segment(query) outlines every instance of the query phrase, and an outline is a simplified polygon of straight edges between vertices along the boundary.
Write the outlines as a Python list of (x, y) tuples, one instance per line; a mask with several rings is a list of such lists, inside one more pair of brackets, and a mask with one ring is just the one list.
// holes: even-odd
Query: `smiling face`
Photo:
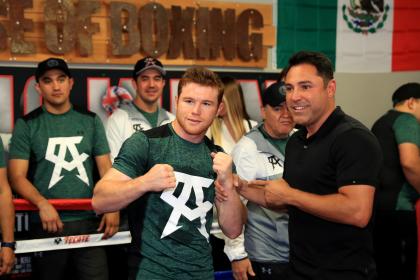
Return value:
[(281, 139), (286, 138), (294, 127), (294, 123), (285, 102), (284, 102), (277, 106), (273, 107), (268, 104), (262, 108), (262, 116), (264, 120), (264, 128), (267, 133), (272, 137), (276, 139)]
[(133, 87), (135, 88), (137, 93), (136, 98), (136, 103), (141, 109), (145, 110), (149, 107), (157, 107), (157, 101), (161, 96), (165, 85), (165, 81), (161, 73), (154, 69), (146, 70), (139, 75), (133, 83)]
[(39, 78), (39, 82), (35, 84), (35, 88), (40, 95), (42, 96), (44, 104), (47, 110), (51, 112), (58, 113), (66, 112), (71, 106), (70, 101), (70, 92), (73, 86), (73, 79), (68, 77), (64, 72), (58, 69), (53, 69), (46, 72)]
[(200, 142), (216, 116), (219, 108), (218, 95), (219, 97), (219, 89), (215, 87), (203, 85), (191, 82), (182, 87), (181, 93), (177, 96), (176, 101), (177, 106), (176, 111), (176, 119), (174, 122), (174, 130), (180, 137), (188, 141), (196, 143)]
[(297, 124), (305, 126), (308, 131), (308, 135), (315, 133), (332, 112), (335, 108), (335, 104), (334, 97), (336, 88), (336, 84), (334, 79), (329, 80), (325, 86), (324, 79), (319, 75), (318, 75), (316, 67), (310, 64), (299, 64), (290, 68), (285, 78), (286, 103), (293, 119)]

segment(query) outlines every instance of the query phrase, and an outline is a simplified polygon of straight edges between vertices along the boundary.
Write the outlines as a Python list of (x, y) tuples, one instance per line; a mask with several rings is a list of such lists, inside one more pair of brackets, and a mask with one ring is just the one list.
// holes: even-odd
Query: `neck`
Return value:
[(323, 124), (333, 112), (335, 110), (335, 106), (330, 106), (326, 112), (314, 123), (306, 126), (307, 132), (307, 138), (308, 138), (316, 133), (320, 128)]
[(148, 103), (141, 99), (142, 98), (136, 97), (134, 101), (134, 104), (139, 108), (145, 112), (150, 113), (156, 112), (158, 108), (158, 106), (157, 102), (152, 103)]
[(177, 135), (183, 139), (189, 142), (195, 143), (199, 143), (203, 141), (205, 134), (205, 130), (203, 133), (196, 135), (189, 134), (189, 133), (185, 131), (176, 119), (172, 122), (172, 126)]
[(264, 122), (263, 126), (264, 130), (268, 135), (271, 138), (275, 140), (278, 140), (287, 138), (289, 136), (288, 132), (287, 134), (276, 134), (268, 128), (268, 127), (265, 122)]
[(71, 103), (69, 102), (59, 105), (53, 105), (46, 102), (44, 104), (46, 111), (52, 114), (57, 114), (55, 115), (63, 114), (67, 112), (71, 109)]

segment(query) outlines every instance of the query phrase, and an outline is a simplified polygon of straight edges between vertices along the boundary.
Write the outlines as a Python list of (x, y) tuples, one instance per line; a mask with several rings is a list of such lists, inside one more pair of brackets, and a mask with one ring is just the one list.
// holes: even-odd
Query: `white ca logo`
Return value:
[[(68, 171), (70, 171), (76, 168), (79, 174), (77, 177), (84, 182), (89, 186), (89, 182), (86, 171), (82, 163), (90, 156), (85, 153), (79, 154), (76, 145), (82, 141), (83, 137), (81, 136), (77, 136), (73, 137), (61, 137), (49, 138), (49, 140), (45, 158), (49, 161), (54, 163), (55, 165), (50, 182), (48, 188), (50, 189), (64, 177), (60, 175), (63, 168)], [(67, 149), (68, 149), (73, 159), (71, 162), (66, 161), (65, 157)], [(59, 146), (58, 156), (54, 153), (57, 145)]]
[[(167, 236), (183, 226), (178, 226), (178, 222), (182, 214), (185, 217), (190, 221), (200, 218), (201, 227), (196, 229), (208, 240), (209, 236), (205, 228), (207, 212), (212, 209), (212, 203), (208, 201), (204, 202), (203, 188), (209, 188), (214, 181), (211, 179), (190, 175), (178, 172), (174, 172), (176, 177), (177, 185), (182, 182), (184, 185), (181, 193), (178, 198), (173, 195), (176, 188), (165, 190), (159, 197), (174, 208), (162, 233), (161, 238)], [(197, 208), (191, 210), (186, 204), (191, 194), (191, 190), (194, 190)]]

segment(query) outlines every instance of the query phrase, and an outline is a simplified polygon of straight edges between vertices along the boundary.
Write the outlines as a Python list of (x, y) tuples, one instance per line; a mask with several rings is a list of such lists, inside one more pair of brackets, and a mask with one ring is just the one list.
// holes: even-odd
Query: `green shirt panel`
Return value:
[[(93, 194), (93, 172), (95, 164), (95, 157), (109, 153), (109, 149), (102, 123), (95, 114), (88, 112), (79, 112), (73, 108), (64, 114), (56, 115), (49, 113), (43, 108), (39, 108), (16, 122), (10, 146), (10, 159), (29, 159), (28, 178), (41, 194), (48, 199), (61, 198), (91, 198)], [(60, 216), (65, 221), (80, 220), (94, 215), (92, 211), (61, 211)]]
[(158, 108), (155, 112), (150, 113), (142, 110), (138, 107), (135, 104), (135, 107), (147, 120), (151, 126), (152, 127), (156, 127), (157, 125), (159, 113), (159, 112)]
[[(411, 143), (415, 144), (420, 148), (420, 125), (417, 120), (413, 115), (407, 113), (403, 113), (394, 121), (393, 128), (394, 132), (396, 141), (398, 144), (407, 143)], [(401, 189), (397, 199), (396, 210), (415, 211), (415, 204), (418, 198), (420, 197), (417, 191), (406, 181)]]
[(4, 150), (3, 143), (1, 137), (0, 138), (0, 168), (5, 168), (6, 166), (6, 164), (4, 154)]
[[(174, 202), (169, 202), (162, 192), (149, 192), (129, 206), (130, 226), (133, 238), (133, 246), (140, 251), (141, 260), (137, 279), (213, 279), (211, 249), (207, 239), (210, 230), (212, 219), (212, 207), (214, 200), (214, 184), (215, 174), (212, 168), (211, 148), (204, 142), (197, 144), (191, 143), (181, 138), (175, 133), (170, 125), (165, 125), (145, 132), (137, 132), (124, 143), (117, 158), (115, 159), (113, 167), (130, 177), (135, 178), (144, 174), (156, 164), (168, 164), (172, 166), (177, 175), (177, 186), (168, 197)], [(187, 214), (190, 210), (195, 211), (206, 202), (208, 207), (200, 217), (190, 219)], [(154, 135), (157, 131), (161, 135)], [(185, 201), (180, 202), (184, 196)], [(204, 233), (200, 232), (200, 228)]]
[(272, 138), (265, 130), (263, 125), (260, 126), (260, 131), (261, 131), (265, 139), (267, 139), (283, 156), (285, 153), (285, 151), (286, 145), (289, 139), (289, 137), (287, 137), (283, 139), (276, 139)]

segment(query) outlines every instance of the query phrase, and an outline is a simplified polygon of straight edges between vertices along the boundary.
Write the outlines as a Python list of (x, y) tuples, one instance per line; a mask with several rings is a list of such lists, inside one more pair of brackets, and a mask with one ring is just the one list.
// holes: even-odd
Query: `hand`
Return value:
[(173, 168), (167, 164), (156, 164), (144, 175), (140, 177), (140, 179), (148, 191), (152, 191), (157, 192), (162, 191), (168, 188), (172, 188), (176, 187), (176, 180)]
[(251, 263), (248, 257), (244, 259), (231, 262), (232, 268), (233, 276), (235, 280), (247, 280), (248, 278), (248, 274), (251, 276), (255, 276)]
[(58, 213), (54, 207), (46, 200), (44, 200), (38, 205), (40, 218), (42, 223), (43, 229), (48, 232), (53, 233), (62, 231), (63, 227), (63, 224)]
[(272, 208), (279, 208), (283, 207), (287, 204), (287, 200), (288, 194), (289, 193), (291, 189), (288, 183), (283, 179), (280, 179), (276, 180), (266, 181), (265, 192), (265, 199), (268, 206)]
[[(228, 199), (228, 194), (223, 186), (217, 181), (215, 181), (216, 199), (217, 200), (220, 202), (227, 201)], [(236, 191), (240, 192), (241, 189), (246, 187), (248, 183), (247, 181), (240, 178), (237, 174), (233, 174), (233, 186)]]
[(104, 228), (104, 233), (102, 237), (102, 239), (107, 239), (111, 237), (117, 233), (119, 229), (119, 225), (120, 217), (119, 211), (115, 212), (105, 213), (102, 218), (99, 227), (96, 231), (101, 232)]
[(15, 255), (12, 249), (7, 247), (2, 247), (0, 253), (0, 275), (10, 273), (15, 263)]
[(226, 192), (227, 191), (232, 189), (232, 161), (233, 163), (232, 157), (225, 153), (221, 152), (215, 153), (214, 152), (210, 154), (213, 159), (213, 169), (217, 174), (217, 178), (216, 180), (222, 185)]

